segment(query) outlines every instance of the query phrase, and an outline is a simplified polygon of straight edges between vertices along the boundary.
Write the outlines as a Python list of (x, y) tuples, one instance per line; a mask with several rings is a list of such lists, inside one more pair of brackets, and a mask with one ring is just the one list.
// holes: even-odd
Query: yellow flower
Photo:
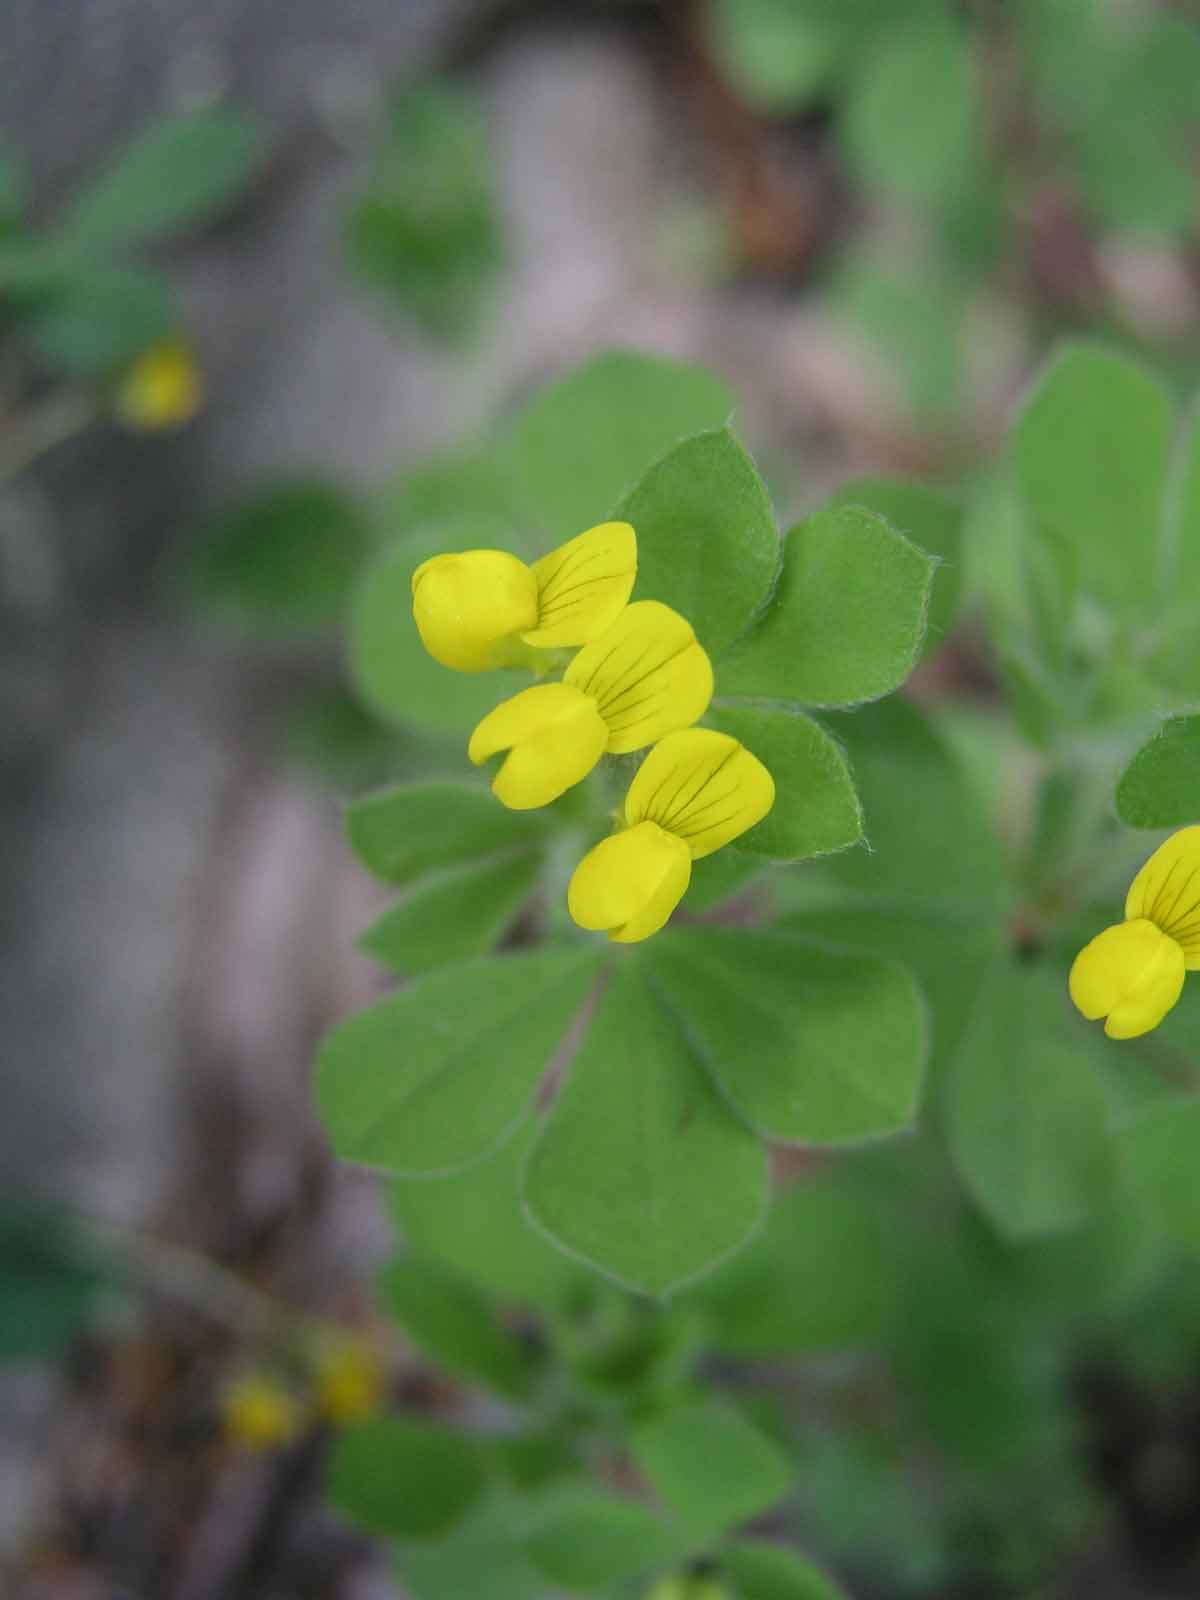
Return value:
[(584, 532), (530, 566), (509, 553), (497, 550), (474, 550), (436, 556), (419, 565), (412, 577), (414, 619), (426, 650), (442, 665), (462, 672), (478, 672), (528, 661), (528, 648), (551, 649), (585, 644), (609, 627), (621, 613), (632, 590), (637, 570), (636, 536), (629, 523), (611, 521)]
[(715, 1578), (705, 1575), (677, 1574), (662, 1577), (646, 1591), (643, 1600), (729, 1600), (729, 1591)]
[(1200, 970), (1200, 825), (1178, 831), (1158, 848), (1135, 876), (1126, 900), (1124, 923), (1107, 928), (1078, 954), (1070, 972), (1069, 991), (1076, 1006), (1090, 1021), (1106, 1016), (1105, 1033), (1116, 1039), (1137, 1037), (1156, 1027), (1179, 999), (1187, 970)]
[(323, 1354), (318, 1363), (315, 1390), (316, 1402), (321, 1415), (337, 1427), (361, 1420), (378, 1410), (385, 1394), (385, 1374), (378, 1352), (366, 1341), (349, 1339), (338, 1343)]
[(574, 657), (560, 684), (535, 685), (504, 702), (480, 722), (469, 741), (468, 754), (477, 765), (504, 749), (510, 751), (491, 785), (498, 798), (512, 809), (529, 809), (548, 804), (586, 776), (604, 752), (619, 754), (644, 748), (671, 731), (687, 727), (703, 714), (712, 695), (712, 666), (686, 620), (664, 604), (648, 601), (627, 606), (613, 625)]
[(138, 356), (120, 380), (115, 399), (117, 416), (129, 427), (143, 431), (164, 430), (179, 426), (191, 420), (200, 408), (204, 398), (201, 374), (190, 345), (177, 337), (154, 343)]
[(294, 1397), (275, 1380), (263, 1375), (248, 1375), (235, 1382), (226, 1393), (223, 1406), (223, 1423), (226, 1436), (232, 1443), (252, 1452), (263, 1452), (279, 1447), (295, 1435), (299, 1424), (299, 1412)]
[(654, 746), (633, 780), (624, 804), (624, 827), (592, 849), (578, 865), (568, 887), (568, 907), (575, 922), (588, 930), (605, 931), (614, 942), (637, 942), (662, 928), (688, 887), (692, 860), (706, 856), (754, 826), (770, 811), (775, 795), (774, 781), (765, 766), (733, 737), (706, 729), (688, 729), (667, 735)]

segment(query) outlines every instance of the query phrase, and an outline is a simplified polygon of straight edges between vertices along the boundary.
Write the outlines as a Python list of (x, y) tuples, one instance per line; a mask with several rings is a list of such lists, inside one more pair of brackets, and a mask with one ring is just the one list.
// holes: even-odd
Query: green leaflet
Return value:
[(979, 145), (978, 98), (967, 31), (959, 22), (935, 18), (922, 22), (905, 22), (877, 30), (858, 66), (846, 103), (843, 136), (849, 159), (866, 183), (933, 202), (956, 191), (968, 176)]
[(574, 1293), (584, 1276), (584, 1269), (550, 1244), (543, 1233), (531, 1225), (524, 1214), (519, 1191), (521, 1174), (537, 1129), (530, 1123), (484, 1159), (452, 1177), (393, 1182), (389, 1189), (391, 1214), (411, 1248), (432, 1254), (490, 1294), (507, 1301), (525, 1301), (548, 1307), (560, 1306)]
[(831, 497), (830, 506), (865, 506), (883, 518), (891, 527), (937, 560), (927, 611), (922, 654), (936, 653), (954, 624), (965, 587), (964, 515), (962, 507), (955, 499), (923, 483), (901, 479), (863, 478), (844, 483)]
[(1162, 579), (1161, 528), (1173, 418), (1170, 400), (1164, 387), (1139, 365), (1110, 350), (1085, 343), (1067, 343), (1053, 355), (1026, 402), (1015, 428), (1015, 458), (1021, 490), (1033, 515), (1064, 545), (1076, 562), (1080, 585), (1119, 614), (1148, 608)]
[(462, 865), (425, 877), (413, 891), (386, 909), (358, 939), (359, 947), (386, 967), (410, 977), (493, 948), (531, 894), (540, 874), (540, 854), (527, 850)]
[(60, 221), (60, 242), (72, 251), (89, 254), (139, 246), (184, 227), (207, 219), (242, 188), (252, 173), (259, 156), (259, 134), (254, 124), (242, 113), (231, 108), (214, 107), (153, 125), (143, 136), (120, 152), (110, 168), (84, 189)]
[[(704, 430), (723, 427), (733, 408), (733, 396), (715, 377), (697, 367), (620, 350), (599, 354), (538, 394), (513, 421), (498, 443), (495, 460), (507, 482), (518, 517), (539, 529), (543, 551), (617, 514), (617, 508), (651, 466), (683, 440)], [(635, 598), (655, 597), (639, 588)]]
[(670, 605), (689, 620), (702, 646), (716, 659), (745, 629), (764, 602), (780, 565), (779, 539), (769, 497), (752, 461), (730, 430), (720, 429), (684, 440), (649, 469), (621, 505), (619, 515), (634, 526), (638, 541), (638, 576), (634, 599), (654, 599)]
[(721, 1571), (733, 1581), (736, 1600), (845, 1600), (844, 1591), (826, 1574), (805, 1558), (789, 1548), (759, 1540), (735, 1542), (721, 1551)]
[(708, 720), (721, 731), (736, 737), (770, 769), (777, 790), (772, 812), (735, 842), (735, 849), (759, 856), (797, 860), (842, 850), (862, 838), (862, 815), (854, 784), (839, 746), (815, 721), (792, 709), (741, 704), (723, 700), (711, 710)]
[(357, 502), (335, 486), (317, 480), (291, 483), (264, 492), (224, 515), (203, 532), (191, 564), (192, 586), (205, 603), (239, 616), (257, 629), (265, 625), (312, 625), (337, 618), (346, 606), (353, 583), (370, 546), (366, 520)]
[(501, 807), (482, 785), (454, 780), (429, 779), (396, 785), (370, 793), (351, 803), (345, 816), (349, 840), (360, 861), (377, 877), (401, 887), (417, 881), (431, 871), (518, 851), (545, 837), (548, 822), (544, 812), (513, 812)]
[(1107, 1202), (1114, 1176), (1108, 1100), (1083, 1031), (1068, 1014), (1064, 983), (1041, 970), (1028, 971), (1001, 963), (983, 989), (946, 1086), (945, 1113), (950, 1150), (963, 1184), (1004, 1233), (1021, 1236), (1080, 1225)]
[(994, 832), (956, 754), (917, 708), (896, 697), (828, 720), (834, 735), (845, 744), (864, 810), (864, 829), (868, 846), (833, 857), (820, 869), (831, 879), (875, 905), (993, 913), (1006, 891), (1004, 866)]
[(437, 1425), (414, 1423), (391, 1417), (376, 1417), (343, 1431), (334, 1442), (329, 1471), (330, 1497), (338, 1510), (371, 1533), (397, 1537), (440, 1538), (452, 1529), (480, 1499), (486, 1484), (485, 1460), (479, 1444), (470, 1437)]
[(847, 1162), (841, 1163), (801, 1179), (776, 1197), (766, 1225), (741, 1253), (686, 1295), (685, 1302), (705, 1308), (709, 1336), (717, 1349), (738, 1355), (761, 1356), (837, 1351), (877, 1342), (892, 1297), (895, 1265), (882, 1214)]
[(914, 666), (923, 639), (934, 568), (934, 561), (873, 511), (856, 504), (826, 507), (789, 531), (784, 542), (782, 573), (767, 611), (719, 664), (720, 693), (795, 702), (813, 706), (845, 705), (876, 699), (898, 687)]
[(908, 973), (898, 965), (787, 934), (711, 929), (675, 929), (658, 937), (648, 955), (654, 982), (674, 1011), (691, 1044), (732, 1105), (764, 1136), (811, 1144), (843, 1143), (895, 1133), (914, 1118), (926, 1054), (926, 1031), (921, 1000)]
[(425, 1354), (448, 1370), (512, 1398), (520, 1398), (528, 1392), (533, 1371), (526, 1349), (502, 1328), (488, 1299), (456, 1271), (434, 1258), (404, 1253), (386, 1265), (377, 1283), (381, 1302)]
[(1154, 737), (1137, 752), (1121, 774), (1116, 791), (1117, 813), (1123, 823), (1135, 828), (1175, 828), (1200, 820), (1200, 715), (1170, 718), (1163, 724)]
[(781, 1450), (728, 1403), (703, 1401), (673, 1411), (634, 1430), (631, 1442), (633, 1458), (664, 1504), (678, 1517), (697, 1541), (708, 1540), (768, 1510), (792, 1485), (795, 1469)]
[(661, 1296), (703, 1273), (743, 1244), (762, 1221), (767, 1201), (766, 1161), (757, 1138), (732, 1117), (717, 1095), (676, 1020), (659, 1005), (635, 962), (619, 968), (602, 997), (569, 1074), (527, 1165), (524, 1190), (529, 1215), (561, 1245), (628, 1287)]
[(1118, 1131), (1118, 1147), (1124, 1171), (1135, 1192), (1144, 1200), (1156, 1222), (1173, 1241), (1190, 1252), (1200, 1251), (1200, 1187), (1197, 1183), (1197, 1156), (1200, 1151), (1200, 1099), (1172, 1096), (1146, 1106)]
[(594, 977), (598, 951), (576, 947), (495, 958), (480, 958), (437, 971), (347, 1019), (327, 1034), (318, 1057), (317, 1100), (337, 1156), (395, 1174), (434, 1175), (470, 1165), (509, 1136), (528, 1111), (538, 1081), (550, 1064)]
[(683, 1530), (669, 1526), (644, 1504), (581, 1486), (553, 1490), (531, 1512), (523, 1539), (528, 1557), (548, 1579), (569, 1589), (587, 1591), (628, 1578), (683, 1556), (689, 1550), (689, 1540)]

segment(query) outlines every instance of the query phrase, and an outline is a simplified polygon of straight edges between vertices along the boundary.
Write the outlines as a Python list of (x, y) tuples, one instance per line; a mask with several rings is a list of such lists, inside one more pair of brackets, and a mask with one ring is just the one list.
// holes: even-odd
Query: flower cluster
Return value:
[(760, 821), (774, 804), (774, 780), (760, 761), (731, 736), (693, 726), (708, 707), (713, 691), (712, 665), (685, 617), (657, 601), (630, 602), (638, 565), (635, 530), (626, 522), (611, 522), (589, 529), (530, 566), (503, 550), (474, 550), (432, 557), (412, 575), (414, 619), (425, 647), (438, 663), (466, 673), (522, 665), (543, 677), (563, 665), (561, 678), (524, 689), (483, 718), (471, 736), (467, 754), (476, 765), (505, 753), (491, 788), (504, 805), (520, 810), (548, 805), (586, 777), (605, 754), (620, 755), (650, 748), (617, 814), (618, 829), (581, 860), (568, 887), (568, 908), (577, 924), (624, 943), (642, 940), (663, 926), (688, 887), (693, 861), (718, 849)]
[(1080, 951), (1070, 971), (1069, 986), (1072, 1001), (1089, 1021), (1105, 1017), (1105, 1033), (1116, 1039), (1134, 1038), (1156, 1028), (1180, 997), (1187, 970), (1200, 970), (1200, 825), (1181, 829), (1160, 846), (1137, 873), (1127, 895), (1124, 921), (1103, 931)]
[(386, 1376), (380, 1353), (369, 1342), (353, 1337), (342, 1337), (323, 1341), (307, 1355), (299, 1386), (292, 1379), (262, 1368), (245, 1372), (230, 1384), (222, 1399), (221, 1411), (224, 1435), (232, 1445), (251, 1453), (263, 1453), (285, 1446), (307, 1427), (322, 1425), (339, 1428), (362, 1420), (377, 1411), (385, 1400)]

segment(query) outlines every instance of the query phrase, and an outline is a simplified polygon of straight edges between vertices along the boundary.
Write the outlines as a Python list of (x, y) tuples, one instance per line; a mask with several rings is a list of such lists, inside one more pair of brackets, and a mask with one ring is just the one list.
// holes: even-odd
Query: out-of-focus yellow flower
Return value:
[(1119, 1039), (1136, 1037), (1156, 1027), (1179, 999), (1187, 970), (1200, 970), (1200, 825), (1179, 830), (1159, 847), (1135, 876), (1126, 899), (1125, 921), (1103, 931), (1078, 953), (1069, 976), (1069, 991), (1076, 1006), (1090, 1021), (1105, 1017), (1105, 1033)]
[(664, 926), (689, 885), (692, 861), (712, 853), (758, 823), (774, 804), (775, 784), (768, 769), (735, 738), (710, 730), (693, 728), (671, 733), (656, 743), (632, 781), (623, 809), (624, 827), (593, 848), (577, 866), (568, 888), (568, 909), (576, 923), (618, 942), (638, 942)]
[(322, 1353), (317, 1365), (315, 1395), (317, 1408), (322, 1416), (336, 1426), (343, 1426), (362, 1420), (379, 1409), (385, 1395), (385, 1372), (379, 1353), (365, 1340), (347, 1339), (332, 1346)]
[(241, 1378), (231, 1385), (225, 1396), (222, 1410), (224, 1430), (227, 1438), (239, 1447), (252, 1452), (264, 1452), (277, 1448), (290, 1440), (299, 1428), (300, 1412), (294, 1397), (276, 1380), (266, 1375), (256, 1374)]
[(118, 418), (129, 427), (141, 431), (166, 430), (180, 426), (191, 420), (199, 410), (204, 398), (202, 376), (191, 347), (183, 339), (171, 338), (154, 343), (141, 353), (120, 378), (115, 397), (115, 407)]
[(729, 1600), (729, 1592), (716, 1578), (706, 1575), (673, 1574), (659, 1578), (644, 1595), (642, 1600)]
[(477, 725), (468, 747), (469, 758), (477, 765), (503, 749), (510, 751), (491, 785), (498, 798), (512, 809), (529, 809), (548, 804), (586, 776), (605, 751), (619, 755), (643, 748), (670, 731), (687, 727), (705, 711), (714, 688), (711, 665), (687, 620), (665, 605), (649, 601), (627, 606), (615, 623), (574, 657), (561, 683), (533, 686), (500, 705)]
[(637, 575), (636, 533), (628, 523), (611, 521), (584, 532), (530, 566), (509, 553), (496, 550), (474, 550), (432, 557), (417, 568), (412, 579), (414, 619), (427, 652), (443, 665), (463, 672), (478, 672), (528, 661), (528, 647), (545, 650), (584, 645), (608, 628), (623, 611)]

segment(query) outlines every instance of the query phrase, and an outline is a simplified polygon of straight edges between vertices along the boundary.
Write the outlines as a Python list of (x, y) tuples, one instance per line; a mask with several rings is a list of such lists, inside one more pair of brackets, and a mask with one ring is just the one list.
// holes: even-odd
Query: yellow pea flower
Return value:
[(379, 1409), (385, 1394), (385, 1372), (378, 1353), (366, 1340), (349, 1339), (340, 1342), (323, 1353), (317, 1364), (315, 1398), (319, 1413), (337, 1427), (365, 1419)]
[(1070, 972), (1069, 989), (1073, 1002), (1089, 1021), (1105, 1017), (1105, 1033), (1119, 1039), (1136, 1037), (1156, 1027), (1179, 999), (1187, 970), (1200, 970), (1200, 825), (1179, 830), (1155, 851), (1133, 879), (1126, 901), (1124, 922), (1104, 930), (1078, 954)]
[(733, 737), (710, 730), (693, 728), (671, 733), (656, 743), (634, 778), (624, 804), (624, 827), (594, 847), (577, 866), (568, 888), (568, 911), (579, 926), (606, 933), (614, 942), (639, 942), (664, 926), (689, 885), (692, 861), (710, 854), (755, 825), (772, 809), (775, 783), (766, 767)]
[(472, 550), (433, 557), (418, 566), (412, 577), (413, 615), (425, 649), (442, 665), (462, 672), (478, 672), (526, 662), (529, 648), (546, 649), (583, 645), (608, 628), (622, 612), (632, 590), (637, 570), (636, 535), (629, 523), (613, 522), (599, 525), (577, 536), (530, 566), (504, 550)]
[(687, 620), (663, 604), (645, 600), (626, 607), (615, 623), (573, 658), (561, 683), (532, 686), (500, 705), (477, 725), (468, 745), (469, 758), (477, 765), (504, 749), (510, 751), (492, 783), (494, 793), (511, 809), (529, 809), (548, 804), (586, 776), (604, 753), (628, 753), (647, 746), (670, 731), (687, 727), (703, 714), (712, 695), (712, 667)]
[(293, 1396), (273, 1378), (259, 1374), (244, 1376), (231, 1385), (225, 1395), (222, 1412), (225, 1436), (235, 1445), (252, 1452), (266, 1452), (287, 1443), (297, 1432), (300, 1419), (299, 1409)]
[(129, 427), (141, 431), (165, 430), (186, 424), (198, 412), (204, 398), (201, 374), (191, 347), (181, 338), (170, 338), (153, 343), (137, 357), (121, 378), (115, 395), (115, 408), (118, 418)]

